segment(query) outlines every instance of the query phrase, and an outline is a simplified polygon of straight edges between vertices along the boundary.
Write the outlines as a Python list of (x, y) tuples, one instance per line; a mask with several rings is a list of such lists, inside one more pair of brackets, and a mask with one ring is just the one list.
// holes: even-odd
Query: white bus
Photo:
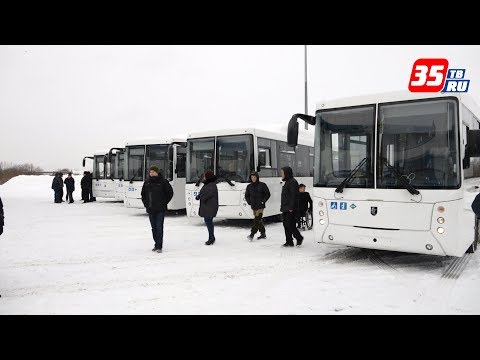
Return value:
[(125, 206), (131, 208), (144, 208), (141, 196), (141, 191), (144, 181), (148, 177), (150, 166), (154, 165), (158, 166), (163, 175), (170, 183), (174, 191), (174, 195), (167, 207), (168, 210), (178, 210), (185, 209), (185, 175), (186, 153), (186, 139), (171, 138), (169, 139), (154, 139), (129, 141), (126, 145), (125, 156), (126, 185)]
[(116, 200), (123, 201), (125, 200), (126, 187), (124, 183), (125, 154), (125, 148), (111, 148), (107, 156), (107, 167), (111, 166), (109, 170), (110, 174), (110, 178), (113, 182), (114, 190), (114, 197)]
[(253, 212), (245, 200), (245, 191), (249, 181), (249, 175), (254, 170), (258, 172), (260, 180), (268, 186), (271, 196), (266, 205), (264, 217), (280, 215), (281, 192), (283, 184), (280, 174), (280, 169), (285, 166), (290, 166), (297, 181), (306, 185), (307, 189), (312, 187), (313, 157), (313, 139), (302, 138), (296, 149), (287, 145), (285, 134), (258, 129), (238, 129), (234, 130), (220, 130), (191, 134), (187, 137), (187, 184), (185, 188), (187, 204), (187, 217), (198, 217), (199, 203), (195, 198), (203, 185), (200, 180), (205, 171), (210, 170), (216, 174), (219, 197), (219, 208), (217, 217), (228, 219), (254, 219)]
[(314, 230), (315, 240), (321, 243), (340, 244), (354, 247), (459, 257), (467, 251), (475, 252), (478, 240), (478, 220), (471, 209), (471, 204), (476, 194), (473, 185), (479, 181), (478, 152), (480, 109), (467, 94), (427, 94), (404, 92), (393, 92), (321, 102), (317, 104), (315, 117), (296, 113), (290, 121), (288, 129), (288, 143), (295, 146), (298, 129), (298, 117), (315, 127), (314, 207), (316, 219)]
[(93, 176), (92, 187), (93, 195), (96, 199), (97, 197), (104, 198), (115, 198), (115, 191), (114, 182), (111, 178), (111, 167), (107, 160), (109, 151), (107, 150), (105, 151), (98, 151), (94, 153), (93, 160), (93, 167), (92, 178)]

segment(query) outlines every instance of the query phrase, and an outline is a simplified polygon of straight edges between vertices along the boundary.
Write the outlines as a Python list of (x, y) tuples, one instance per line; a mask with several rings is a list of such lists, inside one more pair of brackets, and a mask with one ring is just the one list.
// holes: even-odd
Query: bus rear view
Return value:
[(476, 247), (478, 222), (470, 207), (475, 194), (471, 191), (474, 179), (465, 179), (477, 175), (468, 170), (470, 163), (467, 140), (469, 130), (478, 129), (478, 107), (468, 99), (463, 101), (464, 96), (422, 95), (407, 93), (389, 93), (341, 100), (318, 104), (316, 117), (304, 117), (315, 127), (314, 205), (318, 220), (315, 225), (315, 241), (357, 247), (439, 255), (461, 256), (467, 251), (474, 251)]

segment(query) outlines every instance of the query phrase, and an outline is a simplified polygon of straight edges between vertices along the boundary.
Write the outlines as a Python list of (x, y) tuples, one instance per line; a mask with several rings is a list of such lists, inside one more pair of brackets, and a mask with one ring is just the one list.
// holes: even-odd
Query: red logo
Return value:
[(408, 89), (412, 92), (439, 92), (443, 89), (445, 82), (449, 63), (447, 59), (438, 58), (436, 59), (430, 59), (425, 58), (416, 60), (413, 66)]

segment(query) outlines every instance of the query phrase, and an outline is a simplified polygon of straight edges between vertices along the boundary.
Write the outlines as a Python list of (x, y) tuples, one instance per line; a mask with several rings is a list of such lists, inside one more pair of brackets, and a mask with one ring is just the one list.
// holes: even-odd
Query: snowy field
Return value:
[(189, 219), (184, 215), (169, 214), (165, 220), (164, 252), (160, 254), (151, 252), (153, 245), (148, 218), (144, 210), (126, 209), (122, 203), (99, 199), (94, 203), (83, 204), (80, 200), (80, 176), (76, 177), (75, 204), (54, 204), (50, 176), (20, 176), (0, 186), (0, 195), (4, 204), (6, 226), (0, 240), (0, 314), (480, 314), (480, 252), (460, 259), (359, 249), (313, 243), (313, 231), (303, 232), (305, 239), (301, 248), (280, 248), (285, 241), (281, 223), (267, 223), (267, 240), (248, 241), (249, 222), (216, 220), (216, 240), (214, 246), (204, 246), (208, 233), (200, 219)]

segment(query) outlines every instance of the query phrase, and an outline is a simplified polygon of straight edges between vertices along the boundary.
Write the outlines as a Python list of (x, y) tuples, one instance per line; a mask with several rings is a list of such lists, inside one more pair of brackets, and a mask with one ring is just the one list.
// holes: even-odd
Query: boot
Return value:
[(210, 245), (214, 244), (215, 240), (216, 239), (211, 239), (213, 240), (207, 240), (209, 241), (205, 242), (205, 245)]
[(297, 244), (295, 245), (300, 246), (302, 244), (304, 237), (303, 236), (299, 239), (297, 239)]

